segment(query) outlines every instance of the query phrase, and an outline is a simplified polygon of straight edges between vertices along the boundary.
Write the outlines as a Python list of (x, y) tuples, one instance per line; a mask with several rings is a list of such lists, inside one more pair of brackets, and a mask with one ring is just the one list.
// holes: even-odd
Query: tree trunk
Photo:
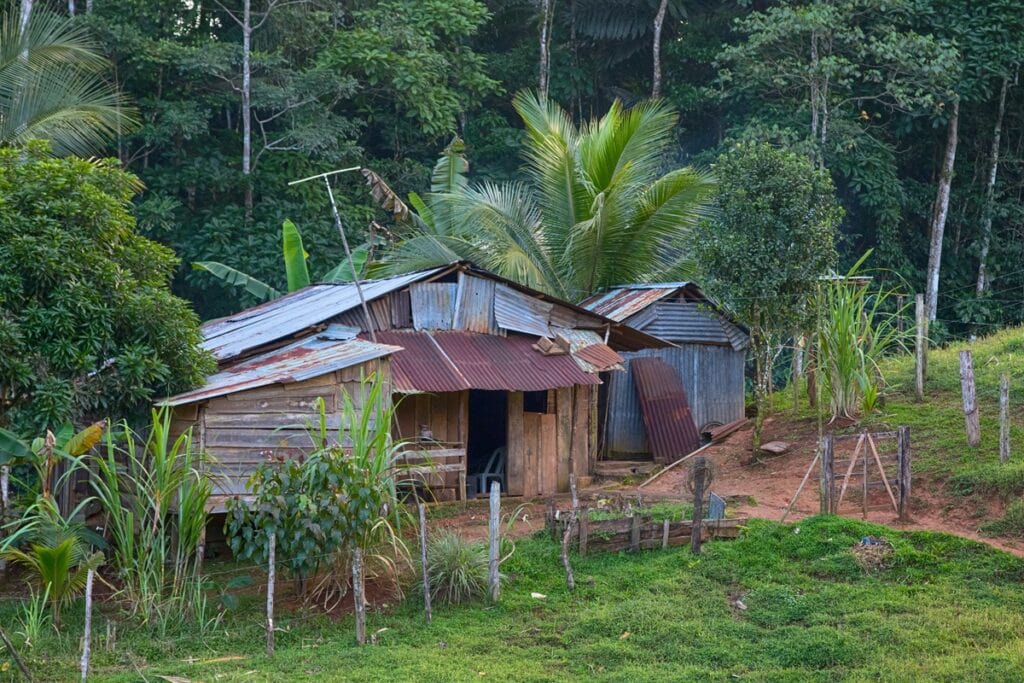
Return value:
[(959, 111), (959, 99), (955, 99), (947, 128), (947, 141), (932, 218), (926, 288), (926, 308), (929, 321), (936, 320), (939, 278), (945, 225), (948, 212), (951, 184), (953, 175), (958, 139)]
[(70, 16), (74, 16), (76, 12), (76, 5), (75, 0), (68, 0), (68, 11)]
[(652, 99), (658, 99), (661, 95), (662, 82), (661, 65), (661, 45), (663, 25), (667, 10), (668, 0), (661, 0), (654, 22), (653, 49)]
[(994, 195), (999, 161), (1001, 136), (1009, 79), (1004, 77), (1000, 93), (997, 119), (994, 127), (986, 192), (986, 197), (983, 215), (976, 291), (978, 295), (983, 294), (988, 284), (987, 259), (990, 250), (994, 205)]
[[(23, 38), (28, 26), (33, 7), (33, 0), (21, 0), (20, 6), (19, 25), (19, 37)], [(28, 51), (25, 47), (19, 56), (21, 61), (28, 61)]]
[(550, 65), (550, 44), (551, 40), (553, 8), (554, 0), (541, 0), (542, 21), (540, 35), (539, 75), (538, 88), (539, 93), (542, 98), (547, 98), (549, 87)]
[(241, 114), (243, 129), (242, 171), (245, 185), (245, 209), (247, 218), (251, 218), (253, 205), (253, 193), (251, 177), (251, 37), (252, 33), (251, 12), (251, 0), (244, 0), (242, 26), (243, 39), (241, 105)]

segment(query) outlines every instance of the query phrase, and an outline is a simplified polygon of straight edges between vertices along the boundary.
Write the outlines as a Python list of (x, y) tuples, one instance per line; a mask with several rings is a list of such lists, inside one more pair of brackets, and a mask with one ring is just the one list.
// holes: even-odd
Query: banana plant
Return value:
[[(288, 293), (307, 287), (311, 281), (306, 261), (309, 255), (304, 248), (300, 231), (292, 221), (286, 219), (282, 226), (282, 250)], [(275, 299), (283, 295), (281, 291), (251, 275), (217, 261), (200, 261), (192, 263), (193, 269), (207, 272), (229, 285), (242, 288), (261, 302)], [(352, 268), (347, 258), (322, 276), (321, 282), (348, 282), (352, 280)], [(356, 267), (356, 272), (362, 276), (369, 256), (369, 245), (364, 244), (352, 251), (352, 260)]]

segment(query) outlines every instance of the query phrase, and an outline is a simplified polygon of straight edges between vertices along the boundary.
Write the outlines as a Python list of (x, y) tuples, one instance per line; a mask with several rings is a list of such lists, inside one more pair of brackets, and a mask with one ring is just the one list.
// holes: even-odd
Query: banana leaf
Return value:
[(301, 235), (293, 222), (286, 218), (282, 227), (282, 247), (289, 293), (308, 286), (311, 282), (306, 262), (308, 255), (303, 246)]
[[(340, 262), (337, 266), (324, 275), (322, 279), (323, 282), (350, 282), (353, 280), (352, 275), (352, 266), (347, 258)], [(355, 269), (361, 280), (364, 276), (369, 253), (369, 245), (363, 244), (352, 251), (352, 262), (355, 266)]]
[(262, 301), (267, 301), (280, 297), (282, 293), (263, 282), (238, 270), (219, 262), (211, 261), (193, 262), (194, 269), (208, 272), (229, 285), (243, 288), (248, 292)]

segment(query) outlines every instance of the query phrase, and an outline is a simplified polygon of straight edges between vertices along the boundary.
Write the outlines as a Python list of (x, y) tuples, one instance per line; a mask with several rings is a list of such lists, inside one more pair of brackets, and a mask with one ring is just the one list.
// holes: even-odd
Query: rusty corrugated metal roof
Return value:
[(700, 447), (700, 437), (688, 404), (685, 390), (675, 369), (659, 357), (643, 357), (632, 359), (631, 368), (649, 442), (656, 462), (670, 463)]
[(591, 311), (616, 321), (621, 322), (645, 309), (652, 304), (670, 295), (689, 283), (660, 283), (649, 285), (635, 285), (616, 287), (603, 294), (595, 295), (581, 302), (581, 306)]
[(588, 363), (598, 371), (606, 371), (614, 369), (622, 370), (623, 357), (615, 351), (603, 343), (595, 343), (584, 347), (574, 352), (576, 356)]
[(159, 401), (160, 405), (174, 406), (198, 402), (225, 395), (271, 385), (299, 382), (345, 368), (355, 366), (400, 351), (401, 347), (369, 342), (355, 337), (356, 329), (333, 325), (322, 332), (285, 347), (249, 359), (208, 377), (203, 387)]
[(402, 351), (392, 355), (391, 372), (394, 391), (401, 393), (414, 393), (423, 392), (438, 393), (463, 391), (470, 388), (469, 383), (447, 357), (428, 332), (412, 330), (377, 331), (377, 337), (380, 342), (402, 347)]
[(569, 355), (546, 356), (533, 349), (534, 338), (513, 334), (504, 337), (457, 331), (432, 333), (433, 338), (473, 389), (519, 391), (538, 391), (578, 385), (596, 385), (601, 383), (596, 376), (583, 371)]
[[(201, 346), (212, 353), (218, 361), (228, 360), (264, 345), (300, 332), (360, 305), (357, 289), (351, 282), (313, 285), (231, 316), (207, 322), (202, 328), (204, 339)], [(370, 301), (393, 291), (399, 290), (414, 282), (441, 272), (450, 267), (446, 266), (383, 279), (363, 281), (362, 286), (364, 297)]]

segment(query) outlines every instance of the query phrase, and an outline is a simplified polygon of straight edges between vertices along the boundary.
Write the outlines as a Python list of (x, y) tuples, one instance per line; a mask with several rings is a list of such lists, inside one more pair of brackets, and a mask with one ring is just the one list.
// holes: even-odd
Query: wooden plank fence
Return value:
[[(693, 532), (693, 524), (691, 520), (671, 521), (655, 520), (652, 516), (635, 514), (627, 517), (602, 520), (590, 520), (590, 509), (580, 508), (581, 523), (576, 525), (570, 543), (576, 547), (580, 555), (596, 552), (616, 552), (625, 550), (634, 551), (684, 545), (690, 545)], [(701, 540), (737, 538), (748, 518), (705, 519), (701, 525)], [(549, 506), (546, 518), (546, 528), (555, 540), (561, 540), (569, 514), (568, 510), (557, 516)]]

